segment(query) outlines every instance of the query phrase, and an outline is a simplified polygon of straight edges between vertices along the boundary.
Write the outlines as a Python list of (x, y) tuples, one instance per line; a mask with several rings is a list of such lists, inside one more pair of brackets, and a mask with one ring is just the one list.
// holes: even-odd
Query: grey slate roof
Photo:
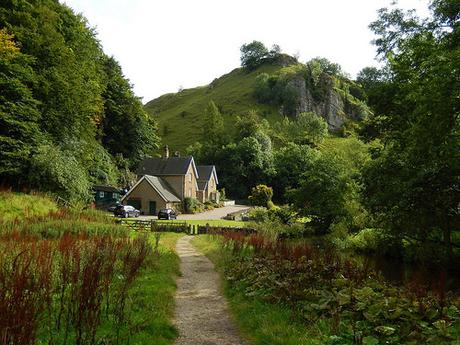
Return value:
[(155, 176), (168, 175), (186, 175), (189, 166), (193, 160), (193, 157), (189, 156), (190, 157), (180, 157), (158, 158), (147, 158), (142, 161), (136, 171), (136, 175), (151, 175)]
[(160, 195), (165, 201), (170, 202), (180, 202), (180, 200), (176, 195), (171, 186), (164, 180), (160, 177), (159, 177), (147, 175), (144, 176), (147, 181)]
[(204, 180), (209, 181), (210, 178), (213, 171), (214, 166), (197, 166), (198, 176), (199, 176), (199, 180)]
[(218, 183), (218, 182), (216, 170), (214, 165), (208, 165), (206, 166), (197, 166), (198, 178), (198, 184), (205, 181), (208, 182), (211, 178), (211, 177), (213, 173), (215, 178), (217, 185)]
[(205, 190), (207, 185), (208, 181), (204, 180), (198, 180), (197, 182), (198, 186), (198, 190), (203, 191)]

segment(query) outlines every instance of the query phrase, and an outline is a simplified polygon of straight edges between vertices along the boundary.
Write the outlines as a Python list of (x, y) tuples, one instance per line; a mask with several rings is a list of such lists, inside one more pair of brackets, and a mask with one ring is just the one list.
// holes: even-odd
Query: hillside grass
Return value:
[(226, 283), (224, 276), (225, 266), (228, 259), (224, 251), (220, 250), (220, 245), (217, 239), (208, 235), (195, 236), (191, 243), (195, 246), (213, 262), (221, 277), (224, 293), (229, 303), (230, 309), (240, 331), (243, 335), (251, 344), (258, 345), (314, 345), (325, 344), (321, 341), (322, 335), (330, 333), (326, 325), (320, 324), (308, 326), (300, 322), (295, 320), (292, 312), (289, 308), (279, 305), (268, 303), (257, 297), (252, 297), (245, 295), (245, 286), (240, 283), (236, 283), (233, 287)]
[(283, 67), (272, 65), (264, 65), (254, 71), (248, 72), (242, 68), (238, 68), (207, 85), (183, 90), (177, 93), (167, 94), (149, 102), (145, 106), (146, 111), (159, 121), (159, 132), (163, 140), (163, 144), (167, 144), (172, 151), (178, 150), (182, 152), (190, 145), (202, 139), (203, 128), (205, 128), (204, 117), (204, 111), (211, 99), (218, 106), (224, 118), (227, 131), (233, 133), (236, 116), (245, 114), (250, 110), (256, 110), (263, 117), (272, 122), (279, 120), (280, 116), (276, 107), (257, 103), (253, 95), (255, 78), (262, 73), (276, 73)]
[(44, 195), (36, 194), (28, 194), (3, 191), (0, 194), (0, 221), (12, 221), (16, 219), (21, 219), (42, 216), (58, 210), (58, 207), (52, 199)]

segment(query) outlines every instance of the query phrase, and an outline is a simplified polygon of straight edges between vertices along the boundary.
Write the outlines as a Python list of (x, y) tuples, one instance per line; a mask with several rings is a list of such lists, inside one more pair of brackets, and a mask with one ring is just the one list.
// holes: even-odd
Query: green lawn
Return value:
[[(245, 288), (242, 283), (231, 286), (224, 280), (224, 292), (229, 302), (230, 308), (236, 322), (241, 332), (250, 343), (256, 345), (295, 345), (326, 344), (320, 340), (322, 333), (329, 334), (326, 326), (324, 330), (321, 329), (323, 325), (307, 326), (295, 320), (293, 314), (289, 309), (282, 306), (268, 303), (258, 298), (245, 295)], [(201, 251), (214, 262), (214, 263), (223, 280), (226, 260), (226, 256), (224, 252), (220, 250), (218, 241), (207, 235), (201, 235), (194, 238), (192, 243)]]

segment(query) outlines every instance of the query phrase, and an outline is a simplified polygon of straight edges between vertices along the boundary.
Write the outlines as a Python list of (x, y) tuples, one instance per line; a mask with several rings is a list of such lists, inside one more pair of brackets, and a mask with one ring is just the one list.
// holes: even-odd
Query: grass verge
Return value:
[(182, 220), (178, 219), (180, 220), (163, 220), (157, 221), (160, 223), (177, 222), (181, 223), (186, 222), (187, 224), (204, 226), (208, 223), (210, 226), (221, 227), (239, 227), (243, 228), (248, 226), (248, 222), (237, 221), (220, 219), (216, 220)]
[[(174, 299), (176, 288), (175, 277), (180, 274), (179, 265), (179, 258), (175, 252), (175, 245), (177, 241), (184, 234), (170, 233), (162, 233), (160, 239), (157, 257), (148, 264), (132, 288), (130, 293), (130, 297), (132, 302), (131, 313), (131, 319), (145, 322), (139, 322), (140, 326), (135, 334), (131, 335), (130, 344), (147, 344), (168, 345), (173, 343), (178, 335), (177, 331), (171, 322), (174, 310)], [(150, 235), (150, 240), (154, 246), (154, 235)]]
[(243, 335), (253, 344), (258, 345), (299, 345), (324, 344), (320, 339), (323, 332), (320, 325), (309, 327), (295, 320), (293, 314), (288, 308), (278, 305), (268, 303), (254, 296), (247, 296), (245, 293), (245, 287), (243, 283), (228, 284), (224, 278), (224, 273), (228, 257), (225, 252), (221, 250), (218, 241), (208, 234), (194, 237), (192, 243), (210, 259), (215, 265), (217, 270), (222, 277), (224, 289), (224, 293), (229, 302), (230, 308), (236, 322)]

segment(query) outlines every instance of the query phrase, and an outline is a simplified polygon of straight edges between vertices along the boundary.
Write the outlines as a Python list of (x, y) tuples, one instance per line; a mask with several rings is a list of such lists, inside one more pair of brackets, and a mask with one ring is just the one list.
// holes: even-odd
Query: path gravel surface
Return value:
[(174, 345), (245, 345), (238, 335), (228, 313), (227, 304), (219, 289), (219, 277), (215, 270), (212, 262), (194, 248), (190, 242), (193, 236), (185, 236), (178, 240), (177, 251), (181, 261), (180, 267), (182, 275), (177, 282), (178, 287), (176, 295), (175, 324), (181, 334)]

